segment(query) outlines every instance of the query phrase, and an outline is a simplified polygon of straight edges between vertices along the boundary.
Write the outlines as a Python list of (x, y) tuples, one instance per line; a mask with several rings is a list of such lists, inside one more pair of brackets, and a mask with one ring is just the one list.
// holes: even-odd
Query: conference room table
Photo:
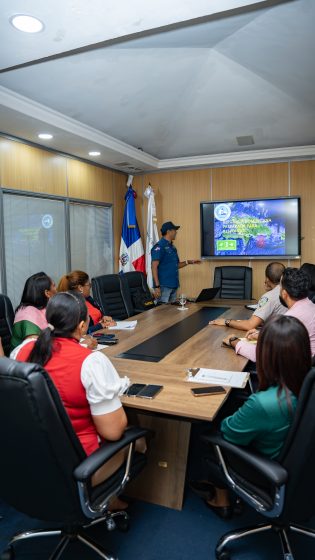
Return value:
[[(135, 330), (117, 330), (118, 344), (102, 350), (110, 359), (121, 376), (128, 376), (132, 383), (156, 384), (163, 385), (163, 390), (152, 400), (142, 398), (122, 396), (122, 401), (131, 423), (136, 422), (153, 430), (155, 435), (150, 443), (148, 451), (148, 464), (141, 475), (128, 486), (128, 494), (149, 502), (177, 509), (182, 509), (191, 426), (192, 422), (202, 421), (211, 423), (229, 395), (230, 389), (226, 387), (226, 393), (196, 398), (191, 392), (192, 387), (201, 387), (199, 383), (186, 382), (187, 368), (207, 368), (234, 371), (242, 371), (246, 369), (247, 360), (235, 354), (233, 350), (221, 346), (222, 339), (233, 332), (231, 328), (206, 325), (176, 347), (176, 331), (184, 326), (179, 324), (185, 320), (185, 329), (189, 331), (189, 327), (196, 319), (199, 311), (203, 308), (227, 308), (224, 312), (217, 310), (222, 318), (243, 319), (250, 317), (252, 312), (243, 307), (246, 302), (238, 300), (219, 300), (200, 304), (190, 303), (187, 310), (181, 311), (174, 305), (162, 305), (129, 318), (128, 320), (138, 320)], [(167, 330), (165, 340), (170, 346), (175, 345), (174, 349), (157, 361), (151, 361), (128, 357), (128, 351), (162, 333)], [(208, 309), (205, 313), (212, 312)]]

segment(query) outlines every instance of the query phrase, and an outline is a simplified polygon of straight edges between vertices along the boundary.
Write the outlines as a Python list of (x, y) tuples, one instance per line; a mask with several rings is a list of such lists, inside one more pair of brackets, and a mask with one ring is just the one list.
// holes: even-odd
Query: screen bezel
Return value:
[[(200, 201), (200, 246), (201, 260), (224, 260), (222, 261), (237, 260), (247, 261), (256, 260), (269, 260), (267, 261), (286, 259), (301, 259), (301, 196), (282, 196), (280, 197), (265, 197), (253, 198), (229, 199), (205, 201)], [(249, 255), (240, 255), (236, 256), (230, 255), (223, 255), (203, 256), (203, 205), (208, 204), (212, 205), (222, 203), (246, 202), (255, 201), (284, 200), (297, 200), (298, 206), (297, 226), (298, 236), (298, 254), (272, 255), (261, 256)]]

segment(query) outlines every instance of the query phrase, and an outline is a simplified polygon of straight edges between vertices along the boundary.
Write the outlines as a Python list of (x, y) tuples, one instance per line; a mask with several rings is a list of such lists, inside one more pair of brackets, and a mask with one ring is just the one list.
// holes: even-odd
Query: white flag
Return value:
[(156, 222), (156, 212), (155, 199), (154, 192), (150, 184), (145, 190), (144, 194), (148, 199), (147, 229), (146, 240), (146, 261), (147, 283), (149, 288), (153, 289), (153, 281), (151, 265), (151, 250), (153, 246), (157, 243), (159, 239), (157, 227)]

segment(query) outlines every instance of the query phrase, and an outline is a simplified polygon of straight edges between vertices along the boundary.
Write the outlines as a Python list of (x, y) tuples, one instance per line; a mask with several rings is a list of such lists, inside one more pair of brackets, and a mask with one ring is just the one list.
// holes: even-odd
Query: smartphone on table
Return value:
[(204, 387), (192, 388), (191, 390), (192, 394), (196, 397), (212, 395), (219, 394), (225, 394), (226, 392), (223, 386), (210, 386), (208, 387)]
[(128, 387), (124, 393), (124, 395), (129, 397), (133, 397), (137, 396), (140, 391), (146, 387), (146, 384), (140, 383), (133, 383)]
[(136, 396), (140, 398), (152, 399), (163, 389), (163, 385), (157, 385), (149, 384), (144, 387)]

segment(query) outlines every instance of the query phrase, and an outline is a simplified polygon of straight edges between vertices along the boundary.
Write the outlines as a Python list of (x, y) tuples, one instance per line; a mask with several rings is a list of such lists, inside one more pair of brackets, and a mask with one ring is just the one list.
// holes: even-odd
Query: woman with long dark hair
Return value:
[[(119, 397), (129, 384), (128, 378), (120, 378), (116, 370), (106, 355), (100, 352), (93, 352), (79, 344), (80, 339), (86, 332), (89, 321), (89, 316), (84, 297), (80, 293), (57, 293), (48, 303), (46, 313), (48, 324), (36, 341), (31, 341), (20, 350), (17, 356), (18, 361), (27, 361), (40, 364), (46, 369), (58, 390), (76, 433), (87, 455), (95, 451), (103, 440), (114, 441), (120, 439), (127, 425), (127, 419)], [(124, 454), (122, 453), (108, 462), (106, 466), (95, 473), (93, 480), (95, 485), (106, 478), (120, 466), (124, 459)]]
[(15, 311), (14, 325), (12, 330), (11, 347), (13, 349), (20, 345), (26, 339), (30, 337), (36, 337), (47, 327), (46, 312), (46, 307), (49, 300), (56, 292), (56, 286), (50, 277), (45, 272), (38, 272), (27, 279), (25, 283), (20, 303)]
[[(240, 408), (232, 415), (222, 420), (220, 428), (224, 439), (234, 444), (242, 446), (250, 446), (259, 452), (273, 459), (278, 458), (293, 420), (300, 391), (304, 380), (312, 365), (310, 339), (306, 328), (299, 320), (294, 317), (283, 315), (277, 315), (269, 319), (264, 325), (261, 330), (257, 345), (257, 361), (258, 391), (250, 396)], [(216, 480), (212, 483), (190, 483), (193, 489), (202, 494), (202, 487), (207, 495), (206, 504), (220, 516), (224, 518), (230, 517), (232, 513), (229, 500), (229, 496), (223, 480)]]
[(72, 291), (73, 290), (79, 292), (84, 296), (90, 317), (88, 331), (89, 334), (107, 327), (115, 325), (115, 321), (109, 316), (104, 316), (98, 304), (91, 296), (91, 283), (88, 275), (85, 271), (76, 270), (65, 275), (61, 278), (57, 288), (58, 292)]

